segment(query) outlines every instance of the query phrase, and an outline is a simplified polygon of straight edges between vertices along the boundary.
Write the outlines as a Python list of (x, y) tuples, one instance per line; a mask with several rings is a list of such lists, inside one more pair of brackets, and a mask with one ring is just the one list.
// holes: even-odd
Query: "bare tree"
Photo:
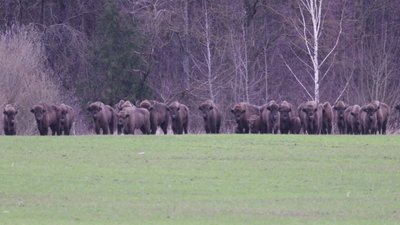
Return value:
[(341, 13), (337, 35), (333, 45), (326, 54), (322, 55), (320, 50), (321, 42), (321, 36), (323, 31), (325, 20), (325, 13), (323, 13), (323, 0), (298, 0), (297, 3), (300, 16), (297, 17), (292, 23), (298, 35), (304, 43), (304, 50), (308, 57), (308, 61), (295, 54), (294, 49), (293, 52), (299, 60), (305, 66), (306, 70), (312, 70), (312, 75), (310, 77), (313, 82), (314, 86), (313, 94), (311, 94), (304, 83), (285, 60), (285, 64), (297, 81), (311, 98), (316, 102), (320, 102), (320, 84), (330, 70), (333, 63), (332, 63), (323, 70), (322, 69), (330, 56), (334, 53), (339, 43), (340, 37), (342, 33), (342, 27), (344, 6)]

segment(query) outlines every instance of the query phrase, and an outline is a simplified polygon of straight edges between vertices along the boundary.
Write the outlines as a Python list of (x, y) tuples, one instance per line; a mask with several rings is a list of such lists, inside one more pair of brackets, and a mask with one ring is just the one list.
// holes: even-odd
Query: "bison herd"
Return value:
[[(358, 105), (348, 105), (342, 101), (336, 102), (333, 106), (328, 102), (321, 104), (311, 101), (300, 104), (297, 108), (287, 101), (283, 101), (279, 104), (273, 100), (264, 105), (259, 106), (243, 102), (235, 104), (230, 110), (236, 122), (235, 133), (241, 133), (298, 134), (302, 132), (306, 134), (332, 134), (335, 122), (338, 134), (386, 134), (390, 108), (387, 104), (375, 100), (362, 106)], [(189, 108), (185, 105), (176, 101), (166, 104), (153, 100), (144, 100), (137, 107), (129, 101), (121, 100), (112, 107), (99, 101), (88, 104), (87, 111), (93, 119), (95, 134), (114, 134), (115, 130), (119, 134), (134, 134), (135, 130), (139, 130), (144, 134), (156, 134), (158, 127), (166, 134), (170, 125), (174, 134), (188, 134), (189, 114)], [(32, 107), (31, 112), (34, 116), (40, 135), (48, 135), (50, 128), (52, 135), (70, 135), (74, 119), (74, 109), (66, 104), (57, 105), (41, 103)], [(222, 112), (214, 102), (209, 99), (200, 104), (198, 108), (204, 121), (204, 128), (206, 133), (220, 133), (222, 118)], [(5, 135), (16, 135), (16, 116), (18, 112), (12, 105), (6, 104), (3, 113), (3, 127)], [(400, 104), (394, 108), (400, 112)]]
[[(328, 101), (320, 105), (313, 101), (309, 101), (301, 104), (296, 108), (291, 104), (285, 101), (282, 102), (278, 105), (275, 101), (271, 101), (267, 104), (262, 106), (257, 106), (246, 103), (235, 104), (231, 111), (235, 116), (237, 124), (236, 133), (271, 133), (276, 134), (279, 130), (281, 134), (298, 134), (302, 131), (306, 134), (332, 134), (335, 119), (339, 134), (386, 134), (387, 125), (390, 112), (390, 107), (386, 104), (378, 101), (374, 101), (363, 106), (356, 105), (350, 106), (341, 101), (338, 102), (332, 107)], [(400, 105), (394, 107), (400, 111)]]

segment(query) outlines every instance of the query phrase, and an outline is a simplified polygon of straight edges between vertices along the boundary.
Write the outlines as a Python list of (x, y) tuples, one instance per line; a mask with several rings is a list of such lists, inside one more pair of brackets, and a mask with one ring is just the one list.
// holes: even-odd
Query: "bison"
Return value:
[(389, 117), (390, 111), (390, 107), (386, 104), (382, 102), (376, 101), (371, 102), (378, 108), (377, 115), (377, 129), (378, 133), (382, 134), (386, 134), (387, 125)]
[(69, 135), (74, 121), (74, 112), (73, 108), (65, 104), (61, 104), (58, 108), (58, 116), (59, 124), (60, 134)]
[(200, 104), (199, 109), (201, 111), (204, 122), (204, 125), (206, 133), (219, 133), (220, 131), (222, 117), (222, 113), (221, 112), (212, 100), (206, 100)]
[(291, 120), (293, 116), (292, 108), (293, 106), (289, 103), (286, 101), (282, 101), (279, 107), (280, 119), (280, 130), (281, 134), (287, 134), (290, 132), (291, 128)]
[(334, 106), (333, 108), (336, 112), (336, 121), (337, 127), (339, 131), (339, 134), (345, 134), (346, 132), (346, 131), (345, 112), (348, 106), (342, 101), (338, 101)]
[(301, 121), (299, 117), (294, 115), (293, 105), (289, 103), (286, 101), (282, 101), (279, 107), (280, 119), (280, 124), (279, 126), (281, 135), (282, 134), (287, 134), (289, 133), (296, 134), (300, 133), (301, 127)]
[(266, 129), (266, 133), (270, 133), (277, 134), (279, 130), (280, 118), (279, 109), (279, 105), (273, 100), (272, 99), (269, 103), (262, 107), (261, 112), (261, 122)]
[[(122, 110), (123, 109), (127, 107), (131, 107), (134, 105), (128, 100), (121, 100), (116, 104), (114, 105), (114, 109), (116, 114)], [(122, 133), (122, 126), (119, 124), (117, 124), (117, 133), (120, 134)]]
[(116, 126), (116, 114), (114, 110), (111, 106), (105, 104), (99, 101), (90, 104), (87, 109), (90, 113), (93, 119), (95, 127), (95, 133), (99, 135), (102, 130), (103, 135), (112, 134), (113, 134)]
[(167, 109), (169, 112), (171, 119), (172, 125), (172, 129), (174, 134), (181, 134), (185, 133), (188, 134), (189, 114), (189, 110), (187, 106), (178, 102), (179, 101), (175, 101), (169, 104)]
[(301, 124), (300, 117), (296, 116), (293, 116), (290, 120), (290, 132), (293, 134), (299, 134), (301, 130)]
[(312, 101), (309, 101), (301, 105), (301, 112), (299, 113), (302, 113), (300, 117), (303, 121), (302, 120), (303, 127), (308, 134), (318, 134), (320, 133), (321, 121), (321, 111), (318, 106), (316, 102)]
[(301, 123), (301, 131), (302, 129), (304, 134), (306, 134), (307, 133), (305, 121), (306, 121), (306, 114), (303, 110), (303, 108), (305, 104), (306, 103), (301, 103), (298, 107), (297, 109), (298, 115), (300, 119)]
[(166, 104), (153, 100), (144, 100), (140, 103), (140, 107), (143, 108), (147, 109), (150, 113), (150, 126), (151, 134), (156, 134), (157, 128), (157, 126), (161, 128), (164, 134), (167, 134), (169, 122), (169, 114), (168, 107)]
[(249, 133), (250, 129), (249, 124), (249, 119), (251, 115), (256, 115), (260, 116), (260, 111), (259, 107), (245, 102), (241, 102), (234, 105), (231, 109), (231, 113), (235, 116), (235, 120), (237, 124), (237, 126), (235, 130), (236, 133)]
[(365, 105), (361, 108), (362, 112), (361, 113), (362, 129), (362, 133), (365, 134), (376, 134), (378, 126), (377, 123), (377, 112), (379, 109), (379, 105), (378, 107), (374, 104), (370, 103), (366, 105)]
[(248, 121), (249, 123), (249, 125), (250, 133), (255, 134), (260, 133), (260, 126), (261, 120), (259, 115), (258, 115), (255, 114), (250, 116)]
[(3, 127), (5, 135), (16, 135), (16, 118), (15, 118), (18, 113), (18, 109), (17, 111), (11, 104), (7, 104), (4, 109), (3, 112)]
[(126, 134), (134, 134), (135, 130), (138, 129), (144, 134), (150, 134), (150, 113), (147, 109), (141, 108), (139, 108), (135, 106), (130, 106), (132, 107), (126, 107), (121, 110), (121, 111), (117, 113), (118, 123), (122, 128), (123, 133)]
[(333, 120), (333, 111), (330, 103), (329, 102), (325, 102), (325, 103), (320, 105), (321, 109), (321, 134), (332, 134)]
[(58, 118), (58, 107), (55, 105), (49, 105), (45, 103), (39, 103), (41, 104), (34, 105), (31, 110), (31, 113), (33, 113), (35, 117), (40, 135), (48, 135), (48, 131), (50, 127), (52, 133), (52, 135), (56, 135), (54, 134), (60, 135), (59, 123)]
[(361, 134), (362, 132), (361, 110), (361, 107), (358, 105), (353, 105), (355, 106), (348, 106), (346, 110), (345, 111), (345, 115), (346, 133), (349, 134)]

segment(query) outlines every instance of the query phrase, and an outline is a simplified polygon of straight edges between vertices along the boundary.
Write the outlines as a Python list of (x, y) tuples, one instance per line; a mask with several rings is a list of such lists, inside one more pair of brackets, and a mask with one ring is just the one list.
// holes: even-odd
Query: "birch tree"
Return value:
[(197, 34), (196, 40), (198, 40), (199, 52), (191, 52), (191, 63), (196, 73), (191, 76), (191, 84), (194, 90), (200, 94), (204, 98), (216, 101), (216, 97), (217, 97), (221, 88), (217, 81), (224, 73), (223, 68), (225, 63), (221, 61), (221, 55), (224, 50), (224, 42), (216, 36), (213, 29), (215, 25), (213, 22), (216, 16), (212, 14), (213, 5), (206, 0), (201, 1), (202, 9), (200, 18), (197, 24), (197, 29), (193, 32)]
[[(342, 33), (342, 27), (344, 6), (341, 13), (338, 30), (333, 46), (328, 51), (326, 54), (321, 54), (320, 46), (322, 45), (321, 37), (325, 23), (325, 12), (323, 12), (323, 0), (298, 0), (297, 2), (299, 15), (293, 23), (296, 33), (304, 43), (304, 50), (309, 59), (304, 59), (297, 55), (293, 49), (292, 50), (300, 62), (305, 66), (306, 70), (312, 71), (310, 77), (314, 85), (314, 91), (309, 91), (305, 83), (284, 59), (284, 63), (296, 80), (305, 91), (310, 98), (318, 103), (320, 100), (320, 84), (329, 72), (333, 64), (333, 61), (329, 65), (325, 65), (330, 57), (334, 57), (336, 49), (339, 43), (340, 37)], [(326, 68), (323, 71), (322, 68)]]

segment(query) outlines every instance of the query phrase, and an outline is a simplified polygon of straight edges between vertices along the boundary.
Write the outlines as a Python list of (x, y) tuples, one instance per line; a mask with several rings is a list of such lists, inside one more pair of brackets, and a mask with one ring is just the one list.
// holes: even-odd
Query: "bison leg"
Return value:
[(144, 135), (148, 134), (145, 127), (143, 125), (140, 129), (143, 135)]
[(103, 135), (108, 135), (109, 134), (109, 130), (107, 126), (104, 126), (102, 127)]
[[(141, 130), (143, 134), (151, 134), (152, 132), (150, 128), (150, 124), (146, 124), (142, 126)], [(156, 127), (155, 132), (157, 128), (158, 127)]]
[(100, 128), (101, 127), (97, 126), (95, 128), (95, 132), (98, 136), (100, 133)]
[(235, 129), (235, 133), (236, 133), (239, 134), (237, 133), (242, 133), (240, 129), (238, 128), (240, 127), (236, 127)]
[(218, 123), (216, 129), (216, 133), (219, 134), (220, 132), (220, 123)]
[(110, 133), (112, 135), (114, 132), (114, 123), (111, 123), (108, 128), (107, 130), (107, 134)]
[(386, 133), (387, 125), (387, 121), (385, 121), (382, 125), (382, 134), (385, 135)]
[(157, 128), (157, 124), (154, 122), (150, 124), (150, 133), (152, 134), (156, 134)]
[(71, 126), (67, 127), (64, 129), (64, 134), (66, 135), (70, 135)]
[(119, 124), (117, 126), (117, 134), (120, 135), (122, 134), (122, 131), (123, 125)]
[(162, 129), (164, 134), (167, 134), (168, 124), (168, 122), (165, 122), (161, 124), (161, 129)]
[(47, 135), (48, 133), (48, 128), (43, 128), (39, 130), (40, 135), (43, 136)]
[(207, 134), (211, 133), (211, 132), (207, 125), (205, 126), (205, 130)]

